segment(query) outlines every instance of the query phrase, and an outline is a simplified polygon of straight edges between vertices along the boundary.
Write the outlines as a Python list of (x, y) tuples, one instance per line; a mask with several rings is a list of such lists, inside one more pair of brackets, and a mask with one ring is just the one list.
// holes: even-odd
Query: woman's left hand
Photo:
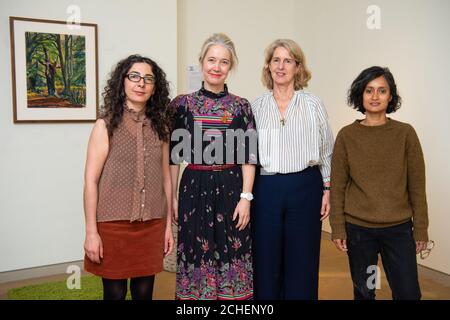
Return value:
[(324, 190), (322, 199), (321, 214), (321, 221), (325, 220), (329, 215), (330, 213), (330, 191), (328, 190)]
[(174, 246), (174, 239), (172, 231), (172, 225), (170, 224), (169, 226), (169, 223), (166, 227), (165, 233), (164, 246), (164, 257), (166, 257), (172, 253)]
[(416, 241), (416, 254), (418, 254), (422, 251), (426, 249), (427, 245), (427, 241)]
[(237, 217), (240, 217), (236, 226), (239, 230), (240, 231), (246, 228), (250, 220), (250, 201), (249, 201), (245, 199), (241, 199), (237, 205), (233, 215), (232, 221), (233, 220), (234, 222)]

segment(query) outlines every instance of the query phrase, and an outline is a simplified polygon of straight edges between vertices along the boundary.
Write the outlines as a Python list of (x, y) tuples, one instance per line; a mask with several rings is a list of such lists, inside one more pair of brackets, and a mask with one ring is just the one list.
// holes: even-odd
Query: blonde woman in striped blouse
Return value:
[(324, 105), (318, 97), (303, 90), (312, 76), (306, 66), (303, 52), (295, 41), (287, 39), (279, 39), (270, 44), (266, 51), (262, 80), (269, 91), (255, 100), (252, 106), (257, 128), (260, 166), (260, 172), (255, 181), (255, 197), (252, 209), (252, 222), (255, 274), (254, 281), (255, 299), (318, 299), (318, 277), (321, 230), (321, 223), (329, 214), (330, 165), (333, 146), (333, 136), (327, 120), (327, 115)]

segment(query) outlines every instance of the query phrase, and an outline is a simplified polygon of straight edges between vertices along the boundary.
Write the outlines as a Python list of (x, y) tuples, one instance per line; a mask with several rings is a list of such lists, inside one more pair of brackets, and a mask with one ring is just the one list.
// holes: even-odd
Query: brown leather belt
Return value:
[(203, 171), (221, 171), (227, 169), (232, 168), (236, 166), (235, 164), (213, 165), (204, 165), (188, 164), (187, 167), (187, 169)]

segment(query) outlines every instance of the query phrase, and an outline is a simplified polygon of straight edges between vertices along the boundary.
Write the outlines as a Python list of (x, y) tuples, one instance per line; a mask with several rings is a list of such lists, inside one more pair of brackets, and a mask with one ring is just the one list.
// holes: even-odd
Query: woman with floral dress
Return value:
[(237, 63), (235, 49), (231, 40), (225, 34), (215, 34), (205, 41), (199, 58), (204, 79), (201, 90), (193, 93), (176, 97), (171, 104), (176, 113), (171, 141), (171, 173), (175, 189), (178, 181), (179, 166), (183, 161), (188, 164), (182, 175), (178, 192), (174, 191), (174, 217), (178, 224), (177, 270), (176, 281), (176, 299), (185, 300), (251, 299), (253, 295), (253, 278), (250, 231), (249, 227), (251, 194), (255, 172), (256, 154), (256, 138), (253, 117), (249, 102), (245, 99), (229, 93), (225, 81), (229, 72)]

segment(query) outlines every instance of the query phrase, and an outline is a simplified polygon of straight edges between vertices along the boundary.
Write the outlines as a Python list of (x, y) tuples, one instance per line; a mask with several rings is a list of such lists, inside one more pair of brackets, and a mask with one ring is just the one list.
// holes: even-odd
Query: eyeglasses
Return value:
[(427, 258), (430, 254), (432, 250), (433, 249), (435, 244), (433, 240), (427, 241), (426, 248), (420, 252), (420, 257), (422, 260)]
[(130, 73), (125, 76), (129, 79), (129, 80), (136, 83), (141, 81), (141, 79), (144, 79), (144, 83), (147, 84), (154, 84), (155, 82), (155, 78), (152, 76), (141, 76), (140, 74), (134, 73)]

